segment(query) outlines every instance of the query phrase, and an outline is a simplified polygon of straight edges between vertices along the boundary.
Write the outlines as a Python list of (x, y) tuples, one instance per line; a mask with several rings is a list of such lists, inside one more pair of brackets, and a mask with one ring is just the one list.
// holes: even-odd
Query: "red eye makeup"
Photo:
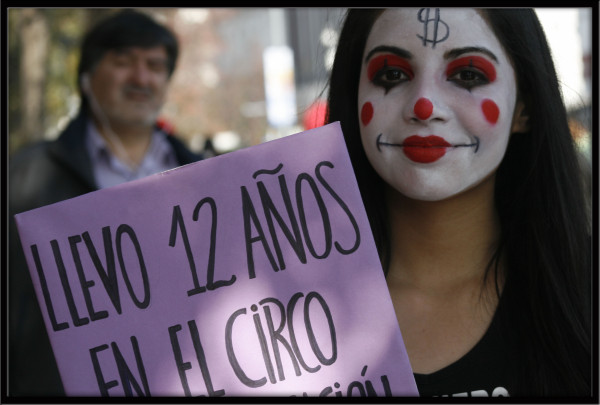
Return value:
[(457, 73), (462, 69), (469, 68), (474, 68), (478, 70), (485, 75), (487, 79), (491, 82), (495, 81), (496, 77), (496, 70), (493, 64), (485, 58), (477, 55), (471, 55), (473, 56), (468, 56), (457, 59), (449, 63), (445, 73), (448, 77), (452, 76)]
[(414, 76), (410, 63), (406, 59), (394, 54), (382, 54), (371, 59), (367, 67), (367, 71), (368, 79), (372, 81), (378, 73), (384, 69), (389, 68), (396, 68), (402, 70), (411, 80)]

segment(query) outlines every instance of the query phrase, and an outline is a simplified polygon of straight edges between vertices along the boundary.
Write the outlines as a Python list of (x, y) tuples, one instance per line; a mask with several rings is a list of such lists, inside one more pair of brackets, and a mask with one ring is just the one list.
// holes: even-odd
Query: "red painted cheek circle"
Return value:
[(364, 126), (368, 125), (371, 120), (373, 116), (374, 110), (372, 105), (370, 102), (366, 102), (362, 107), (361, 112), (361, 120)]
[(433, 104), (428, 99), (424, 98), (420, 98), (415, 104), (414, 108), (414, 112), (417, 117), (422, 120), (424, 120), (430, 117), (433, 111)]
[(500, 111), (496, 103), (488, 99), (484, 99), (481, 105), (482, 111), (486, 120), (492, 124), (496, 124), (498, 120)]

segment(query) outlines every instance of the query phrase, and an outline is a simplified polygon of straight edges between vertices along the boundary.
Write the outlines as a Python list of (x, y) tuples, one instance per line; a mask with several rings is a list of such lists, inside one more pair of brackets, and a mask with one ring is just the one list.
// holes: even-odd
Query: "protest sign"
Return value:
[(16, 215), (16, 220), (26, 257), (67, 395), (100, 396), (363, 396), (418, 395), (417, 390), (339, 124), (333, 124), (206, 160)]

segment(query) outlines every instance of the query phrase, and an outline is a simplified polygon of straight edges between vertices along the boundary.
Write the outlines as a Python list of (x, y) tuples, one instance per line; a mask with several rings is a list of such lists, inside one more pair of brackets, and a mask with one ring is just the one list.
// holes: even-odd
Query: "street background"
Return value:
[[(320, 123), (320, 117), (327, 94), (327, 81), (345, 8), (144, 8), (138, 10), (149, 13), (170, 27), (180, 39), (180, 56), (161, 119), (163, 124), (170, 127), (194, 150), (200, 152), (212, 144), (213, 150), (206, 152), (219, 154), (298, 132)], [(76, 72), (81, 38), (91, 25), (116, 10), (105, 8), (12, 8), (7, 10), (8, 88), (7, 126), (9, 154), (36, 140), (55, 138), (77, 111), (80, 102), (76, 84)], [(570, 116), (572, 133), (584, 155), (590, 159), (591, 96), (592, 92), (591, 60), (592, 44), (591, 8), (536, 8), (550, 42)]]

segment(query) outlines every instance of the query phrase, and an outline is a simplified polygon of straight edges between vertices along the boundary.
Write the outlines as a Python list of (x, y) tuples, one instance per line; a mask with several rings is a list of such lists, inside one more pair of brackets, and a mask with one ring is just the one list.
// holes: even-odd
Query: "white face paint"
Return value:
[(400, 8), (385, 11), (373, 25), (365, 47), (359, 85), (358, 102), (362, 143), (371, 164), (379, 175), (392, 187), (407, 197), (421, 200), (438, 201), (458, 194), (479, 184), (497, 169), (505, 153), (511, 131), (517, 91), (514, 71), (507, 56), (485, 20), (473, 9)]

